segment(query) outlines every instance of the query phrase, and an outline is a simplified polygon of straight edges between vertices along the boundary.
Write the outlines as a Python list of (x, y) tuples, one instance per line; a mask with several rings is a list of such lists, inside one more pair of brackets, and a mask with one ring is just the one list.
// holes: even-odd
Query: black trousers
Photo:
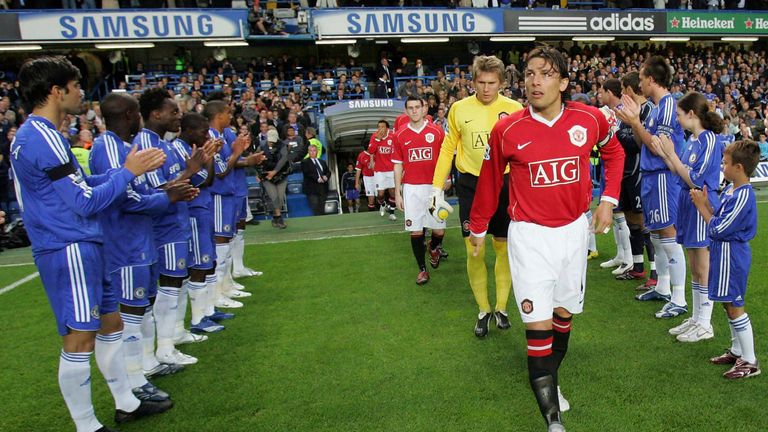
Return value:
[(324, 210), (326, 197), (322, 194), (308, 194), (307, 197), (309, 201), (310, 207), (314, 215), (321, 215), (326, 214)]

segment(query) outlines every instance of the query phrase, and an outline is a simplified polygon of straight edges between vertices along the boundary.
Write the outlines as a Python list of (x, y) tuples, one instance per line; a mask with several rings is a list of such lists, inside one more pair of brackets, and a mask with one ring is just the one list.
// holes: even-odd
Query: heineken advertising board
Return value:
[(672, 33), (733, 35), (763, 35), (768, 36), (768, 14), (755, 12), (751, 13), (745, 12), (721, 13), (667, 12), (667, 32)]

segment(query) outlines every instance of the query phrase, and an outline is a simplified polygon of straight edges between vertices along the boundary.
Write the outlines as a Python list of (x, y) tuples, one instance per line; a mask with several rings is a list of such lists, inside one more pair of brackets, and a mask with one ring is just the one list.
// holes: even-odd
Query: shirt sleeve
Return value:
[(135, 213), (148, 215), (152, 216), (161, 214), (165, 212), (170, 204), (170, 200), (165, 192), (160, 191), (150, 194), (141, 194), (137, 192), (129, 185), (126, 191), (126, 196), (121, 203), (120, 207), (122, 212), (129, 213)]
[(690, 170), (689, 175), (692, 183), (699, 188), (703, 188), (707, 178), (712, 169), (715, 164), (719, 167), (721, 160), (721, 155), (716, 154), (718, 146), (715, 134), (709, 131), (701, 135), (700, 141), (704, 146), (704, 156), (700, 167), (696, 170)]
[[(158, 188), (164, 185), (167, 181), (164, 175), (162, 167), (151, 171), (146, 172), (146, 176), (148, 184), (154, 188)], [(158, 147), (153, 145), (151, 138), (148, 134), (141, 134), (138, 145), (139, 145), (139, 150), (144, 150)]]
[(445, 180), (448, 176), (452, 167), (453, 158), (460, 139), (460, 130), (455, 119), (457, 108), (449, 110), (448, 117), (448, 135), (443, 139), (434, 174), (432, 183), (433, 187), (442, 188), (444, 184)]
[(378, 142), (375, 138), (375, 132), (371, 137), (369, 143), (368, 149), (368, 153), (372, 155), (376, 154), (378, 147)]
[(616, 137), (605, 116), (598, 113), (595, 117), (598, 123), (598, 146), (601, 157), (605, 165), (605, 188), (600, 201), (607, 201), (617, 206), (620, 195), (621, 183), (625, 157), (624, 150)]
[(665, 98), (660, 107), (659, 108), (659, 115), (657, 119), (657, 135), (663, 134), (669, 136), (670, 138), (674, 136), (677, 122), (676, 105), (673, 98)]
[(399, 137), (399, 135), (395, 135), (394, 143), (393, 148), (393, 152), (390, 160), (394, 163), (401, 164), (403, 163), (402, 148)]
[(709, 223), (708, 233), (711, 238), (715, 240), (728, 241), (734, 233), (743, 229), (751, 220), (750, 209), (755, 205), (749, 201), (754, 201), (754, 196), (750, 193), (751, 189), (747, 188), (743, 188), (736, 192), (736, 196), (724, 203), (725, 208), (720, 211), (718, 216), (713, 217)]
[(498, 207), (499, 196), (502, 186), (503, 178), (508, 162), (503, 155), (503, 138), (501, 124), (507, 124), (499, 121), (492, 131), (489, 140), (489, 148), (484, 158), (476, 188), (470, 216), (470, 225), (469, 230), (474, 237), (481, 237), (486, 234), (489, 221), (496, 211)]

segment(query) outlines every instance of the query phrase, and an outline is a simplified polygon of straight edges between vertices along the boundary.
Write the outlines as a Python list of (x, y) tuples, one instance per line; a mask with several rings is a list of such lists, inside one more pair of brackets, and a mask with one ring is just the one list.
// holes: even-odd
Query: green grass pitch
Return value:
[[(477, 310), (466, 280), (463, 242), (453, 220), (445, 241), (451, 257), (432, 273), (432, 281), (421, 288), (414, 284), (417, 271), (401, 221), (393, 224), (374, 213), (287, 220), (289, 228), (281, 232), (265, 224), (248, 228), (247, 264), (266, 273), (263, 277), (243, 280), (253, 294), (223, 332), (203, 344), (181, 346), (201, 361), (179, 375), (157, 379), (154, 383), (171, 394), (176, 406), (166, 414), (119, 427), (120, 431), (474, 431), (482, 430), (539, 431), (545, 429), (528, 385), (523, 327), (511, 303), (513, 328), (505, 333), (493, 327), (485, 340), (476, 339), (472, 332)], [(716, 339), (693, 344), (677, 343), (666, 331), (682, 320), (657, 320), (652, 315), (662, 304), (633, 301), (635, 281), (617, 282), (597, 264), (615, 253), (611, 236), (597, 236), (601, 256), (589, 264), (585, 312), (574, 320), (570, 349), (561, 370), (561, 385), (573, 408), (563, 416), (569, 431), (768, 431), (767, 402), (768, 377), (761, 376), (741, 382), (728, 382), (720, 376), (725, 369), (706, 362), (730, 344), (726, 319), (719, 305), (713, 313)], [(56, 381), (60, 343), (40, 280), (36, 279), (0, 296), (0, 366), (0, 385), (6, 395), (0, 407), (0, 431), (74, 431)], [(768, 363), (768, 240), (765, 216), (768, 206), (761, 203), (759, 235), (752, 243), (753, 259), (747, 305), (754, 326), (757, 356)], [(93, 387), (96, 414), (106, 425), (113, 425), (113, 401), (93, 361)], [(0, 267), (0, 289), (36, 271), (32, 265)], [(32, 261), (27, 250), (0, 253), (0, 265)], [(492, 267), (490, 247), (487, 258)]]

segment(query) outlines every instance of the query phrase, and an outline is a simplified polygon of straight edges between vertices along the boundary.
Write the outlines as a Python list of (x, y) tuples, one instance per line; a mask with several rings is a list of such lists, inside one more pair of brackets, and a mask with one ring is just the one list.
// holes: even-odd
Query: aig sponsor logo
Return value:
[(432, 154), (433, 156), (432, 148), (428, 147), (422, 148), (412, 148), (408, 149), (409, 162), (414, 162), (432, 160)]
[(580, 178), (579, 157), (570, 157), (531, 162), (528, 164), (530, 173), (531, 187), (538, 188), (549, 187), (574, 183), (578, 182)]

